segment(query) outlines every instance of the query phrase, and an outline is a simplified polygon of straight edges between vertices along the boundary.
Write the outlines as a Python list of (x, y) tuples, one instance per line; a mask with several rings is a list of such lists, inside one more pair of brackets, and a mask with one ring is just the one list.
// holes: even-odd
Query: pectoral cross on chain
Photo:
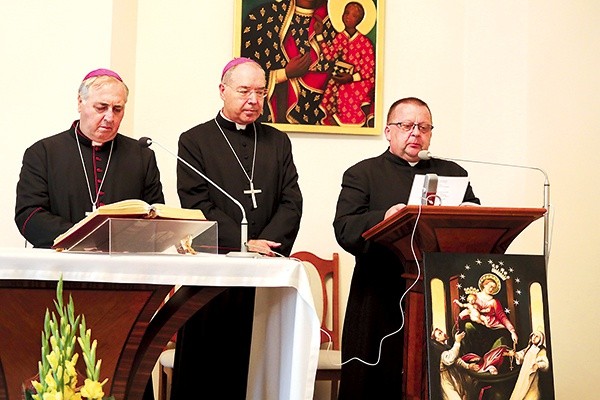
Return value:
[(262, 193), (262, 190), (260, 189), (255, 189), (254, 186), (253, 181), (251, 181), (249, 182), (250, 188), (249, 190), (244, 190), (244, 194), (246, 194), (250, 195), (252, 199), (253, 209), (256, 209), (257, 207), (256, 194), (258, 193)]

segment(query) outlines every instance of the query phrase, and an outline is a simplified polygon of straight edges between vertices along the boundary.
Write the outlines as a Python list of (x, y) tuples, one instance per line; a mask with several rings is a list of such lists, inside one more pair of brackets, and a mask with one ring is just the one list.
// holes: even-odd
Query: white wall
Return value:
[(76, 97), (79, 84), (87, 72), (101, 66), (109, 67), (111, 51), (111, 22), (112, 2), (104, 1), (104, 6), (97, 9), (78, 0), (67, 0), (60, 3), (30, 0), (15, 2), (2, 0), (0, 19), (0, 52), (2, 59), (0, 70), (0, 132), (4, 143), (0, 163), (2, 173), (0, 177), (0, 209), (5, 211), (0, 214), (1, 237), (5, 246), (23, 246), (25, 240), (20, 237), (14, 221), (15, 190), (24, 149), (42, 137), (68, 129), (72, 121), (78, 118)]
[[(600, 218), (594, 204), (600, 193), (595, 176), (600, 128), (600, 25), (600, 3), (594, 0), (560, 1), (556, 0), (428, 1), (388, 0), (385, 14), (384, 107), (403, 96), (420, 96), (432, 106), (435, 127), (431, 152), (444, 156), (529, 165), (544, 168), (550, 177), (554, 226), (549, 271), (551, 327), (557, 399), (587, 398), (590, 383), (596, 378), (594, 361), (600, 356), (599, 343), (589, 334), (600, 329), (598, 319), (580, 320), (585, 310), (599, 302), (598, 245)], [(150, 136), (175, 151), (179, 133), (215, 115), (221, 104), (217, 90), (221, 67), (232, 57), (234, 2), (181, 1), (171, 2), (148, 0), (141, 2), (79, 1), (3, 0), (0, 21), (0, 52), (3, 62), (0, 75), (0, 130), (3, 140), (0, 185), (0, 231), (4, 246), (24, 245), (13, 222), (14, 196), (23, 150), (37, 139), (64, 130), (76, 116), (76, 90), (84, 74), (96, 67), (117, 67), (132, 91), (122, 131), (134, 137)], [(306, 206), (295, 250), (307, 249), (323, 256), (340, 251), (344, 276), (342, 296), (346, 296), (353, 265), (352, 258), (337, 246), (331, 226), (343, 171), (357, 161), (383, 152), (387, 146), (383, 136), (368, 137), (290, 133)], [(543, 175), (533, 171), (463, 164), (470, 171), (473, 187), (486, 205), (541, 207)], [(542, 253), (542, 226), (538, 222), (511, 246), (511, 253)], [(173, 157), (156, 148), (168, 203), (177, 205)], [(585, 297), (585, 305), (571, 303)]]

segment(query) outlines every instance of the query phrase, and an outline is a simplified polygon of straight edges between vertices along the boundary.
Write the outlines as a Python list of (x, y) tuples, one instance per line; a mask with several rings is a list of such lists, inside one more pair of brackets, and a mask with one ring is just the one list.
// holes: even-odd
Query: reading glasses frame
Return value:
[(400, 122), (388, 122), (387, 125), (394, 125), (398, 127), (402, 132), (408, 133), (413, 131), (416, 126), (420, 133), (427, 134), (431, 133), (434, 127), (433, 125), (422, 123), (417, 124), (413, 122), (407, 121), (402, 121)]
[(249, 99), (253, 92), (257, 97), (262, 99), (268, 96), (268, 88), (254, 88), (254, 89), (247, 87), (243, 87), (245, 86), (235, 88), (223, 82), (223, 85), (228, 87), (235, 91), (237, 95), (244, 99)]

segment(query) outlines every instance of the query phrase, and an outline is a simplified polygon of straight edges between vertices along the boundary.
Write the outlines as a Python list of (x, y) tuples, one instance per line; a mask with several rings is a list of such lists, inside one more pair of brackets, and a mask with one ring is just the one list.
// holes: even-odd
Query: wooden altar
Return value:
[[(252, 344), (247, 399), (262, 399), (269, 393), (279, 393), (290, 399), (312, 399), (319, 347), (319, 322), (313, 303), (309, 283), (301, 263), (285, 258), (239, 259), (215, 255), (184, 256), (180, 255), (124, 255), (61, 253), (50, 250), (26, 249), (0, 249), (0, 400), (22, 399), (22, 384), (37, 375), (41, 352), (41, 334), (46, 309), (53, 311), (57, 280), (63, 274), (65, 302), (69, 294), (73, 296), (76, 314), (84, 314), (93, 339), (98, 339), (97, 359), (102, 359), (101, 378), (109, 378), (104, 390), (119, 400), (141, 400), (153, 368), (166, 343), (195, 312), (228, 287), (239, 286), (253, 286), (257, 288), (254, 330)], [(184, 284), (158, 312), (159, 307), (173, 286)]]

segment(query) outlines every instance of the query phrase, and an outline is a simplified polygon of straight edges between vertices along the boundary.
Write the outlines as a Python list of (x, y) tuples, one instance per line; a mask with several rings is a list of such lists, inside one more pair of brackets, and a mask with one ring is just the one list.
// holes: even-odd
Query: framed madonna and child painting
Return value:
[(447, 399), (486, 400), (508, 399), (512, 400), (533, 399), (551, 400), (555, 398), (553, 374), (553, 367), (545, 260), (543, 255), (472, 254), (465, 253), (426, 253), (424, 257), (425, 267), (424, 285), (426, 306), (429, 400)]
[(279, 129), (288, 132), (327, 133), (370, 135), (381, 134), (383, 113), (382, 104), (383, 0), (235, 0), (234, 55), (251, 58), (258, 62), (267, 73), (267, 92), (261, 121), (271, 123)]

